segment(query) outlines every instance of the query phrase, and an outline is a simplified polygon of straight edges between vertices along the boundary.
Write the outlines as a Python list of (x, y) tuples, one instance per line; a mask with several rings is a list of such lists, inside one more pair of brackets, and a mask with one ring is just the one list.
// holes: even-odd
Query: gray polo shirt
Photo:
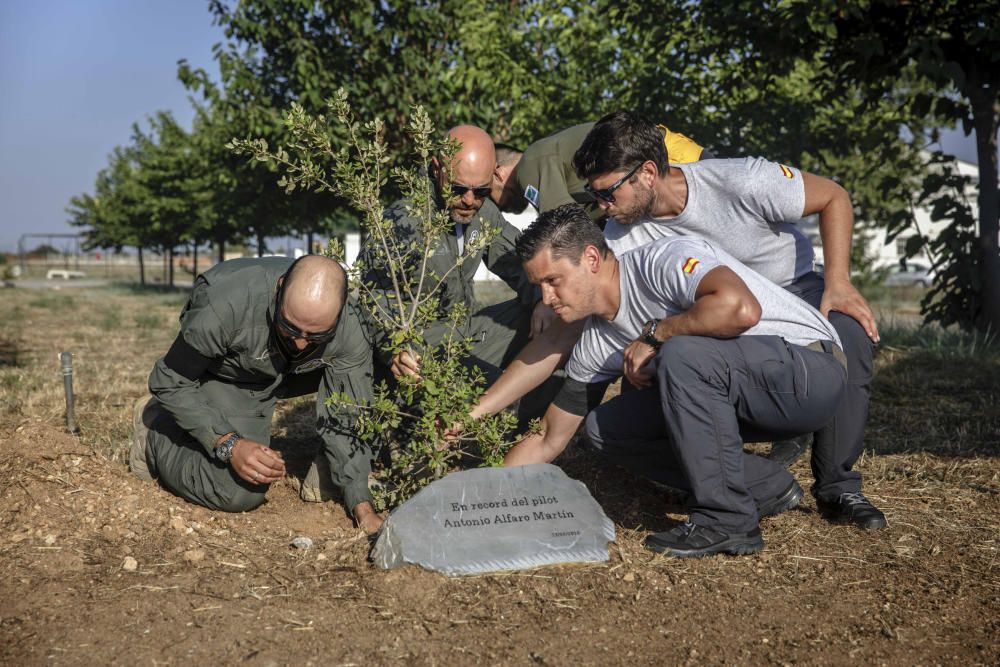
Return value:
[(680, 214), (671, 218), (650, 218), (625, 226), (610, 218), (604, 231), (608, 243), (617, 255), (664, 237), (694, 236), (706, 239), (764, 277), (785, 288), (813, 268), (814, 254), (810, 241), (794, 223), (802, 218), (805, 202), (803, 181), (800, 170), (759, 158), (707, 160), (689, 164), (672, 164), (684, 174), (688, 190), (686, 206)]
[(693, 238), (665, 238), (619, 256), (620, 268), (620, 306), (614, 319), (609, 321), (591, 315), (566, 367), (567, 376), (584, 384), (614, 380), (623, 374), (623, 354), (626, 347), (640, 336), (644, 323), (652, 319), (660, 319), (684, 313), (694, 305), (696, 292), (702, 278), (718, 266), (727, 266), (740, 277), (757, 299), (762, 309), (760, 321), (741, 335), (780, 336), (791, 344), (804, 345), (825, 340), (840, 344), (839, 337), (829, 321), (807, 303), (749, 268), (711, 242)]

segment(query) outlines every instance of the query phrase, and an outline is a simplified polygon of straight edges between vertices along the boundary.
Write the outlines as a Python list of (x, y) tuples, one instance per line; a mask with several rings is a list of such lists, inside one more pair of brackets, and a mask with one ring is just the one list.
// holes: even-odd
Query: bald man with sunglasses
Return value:
[[(429, 174), (434, 186), (434, 201), (438, 211), (447, 211), (453, 226), (433, 245), (433, 253), (427, 259), (428, 271), (441, 278), (441, 292), (437, 318), (423, 335), (430, 346), (438, 345), (450, 331), (449, 315), (456, 305), (462, 305), (470, 315), (460, 328), (460, 332), (474, 341), (469, 362), (481, 369), (489, 381), (498, 377), (501, 370), (527, 340), (532, 314), (537, 300), (536, 291), (527, 278), (515, 251), (515, 244), (520, 232), (503, 218), (495, 204), (489, 199), (495, 163), (494, 145), (489, 135), (479, 127), (464, 125), (450, 129), (448, 136), (460, 145), (447, 169), (438, 157), (432, 158)], [(406, 351), (391, 356), (386, 350), (386, 333), (372, 326), (376, 339), (375, 360), (381, 376), (419, 375), (420, 359)], [(474, 295), (474, 274), (482, 263), (516, 292), (516, 298), (481, 309)], [(404, 198), (386, 209), (385, 217), (392, 222), (397, 238), (422, 244), (420, 219), (411, 214), (412, 202)], [(366, 268), (364, 280), (375, 287), (377, 298), (391, 307), (393, 288), (390, 275), (371, 259), (369, 248), (364, 247), (360, 258)], [(484, 225), (500, 230), (496, 238), (475, 256), (470, 256), (466, 245), (477, 239)], [(455, 266), (464, 255), (465, 261)]]
[(165, 356), (156, 362), (148, 383), (153, 398), (137, 406), (135, 430), (130, 457), (130, 469), (143, 480), (158, 479), (163, 486), (190, 502), (226, 512), (250, 511), (263, 503), (270, 484), (280, 481), (287, 472), (281, 453), (270, 447), (272, 418), (277, 400), (316, 393), (316, 428), (323, 442), (322, 456), (328, 465), (318, 467), (342, 493), (347, 507), (361, 528), (372, 534), (382, 521), (374, 511), (367, 484), (373, 453), (367, 443), (359, 441), (352, 414), (326, 405), (331, 394), (343, 394), (354, 403), (372, 400), (371, 341), (362, 323), (356, 302), (348, 297), (346, 276), (340, 264), (322, 256), (306, 256), (296, 260), (281, 257), (236, 259), (220, 263), (197, 278), (188, 302), (180, 315), (180, 332)]

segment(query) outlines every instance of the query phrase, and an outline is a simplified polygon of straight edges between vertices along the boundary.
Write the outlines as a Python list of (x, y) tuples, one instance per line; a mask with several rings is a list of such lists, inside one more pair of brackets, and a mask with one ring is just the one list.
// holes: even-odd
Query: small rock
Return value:
[(205, 559), (206, 555), (205, 551), (202, 549), (193, 549), (184, 552), (183, 557), (185, 561), (193, 563), (201, 561)]
[(291, 542), (291, 546), (297, 549), (301, 549), (305, 550), (313, 548), (313, 542), (311, 538), (303, 536), (299, 536), (294, 538)]
[(124, 560), (122, 565), (122, 569), (129, 572), (133, 572), (137, 570), (138, 566), (138, 562), (135, 558), (131, 556), (127, 556)]
[(327, 556), (325, 554), (321, 553), (319, 555), (318, 553), (317, 560), (319, 561), (326, 560), (327, 558)]
[(55, 543), (56, 539), (55, 535), (49, 534), (44, 540), (45, 545), (51, 546)]
[(634, 582), (636, 578), (634, 573), (630, 572), (626, 573), (623, 577), (623, 581), (628, 582)]
[(184, 521), (181, 517), (175, 517), (169, 522), (170, 527), (174, 530), (182, 533), (187, 531), (187, 526)]

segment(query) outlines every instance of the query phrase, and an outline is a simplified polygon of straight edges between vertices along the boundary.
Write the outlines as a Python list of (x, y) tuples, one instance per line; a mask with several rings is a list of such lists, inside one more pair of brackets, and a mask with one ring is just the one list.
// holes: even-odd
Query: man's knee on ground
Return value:
[(251, 511), (262, 505), (266, 497), (265, 492), (267, 487), (253, 487), (263, 489), (262, 491), (251, 490), (241, 485), (233, 484), (231, 489), (227, 489), (227, 493), (219, 495), (218, 507), (212, 508), (221, 511), (235, 513)]

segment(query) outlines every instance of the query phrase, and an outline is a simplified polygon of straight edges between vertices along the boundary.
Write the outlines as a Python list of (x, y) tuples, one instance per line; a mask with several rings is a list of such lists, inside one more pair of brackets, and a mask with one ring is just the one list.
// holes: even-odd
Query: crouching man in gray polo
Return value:
[[(542, 434), (529, 435), (507, 453), (506, 466), (551, 461), (563, 450), (589, 410), (588, 430), (593, 442), (628, 446), (613, 437), (604, 438), (602, 427), (623, 419), (648, 424), (648, 439), (661, 441), (666, 461), (676, 464), (674, 484), (688, 491), (689, 521), (646, 539), (646, 548), (679, 557), (718, 553), (749, 554), (764, 548), (758, 518), (791, 509), (802, 497), (801, 488), (780, 464), (743, 452), (743, 442), (815, 431), (832, 419), (846, 387), (846, 368), (836, 331), (817, 310), (761, 276), (709, 242), (691, 237), (662, 239), (615, 257), (601, 232), (580, 207), (571, 203), (541, 215), (520, 238), (516, 248), (531, 281), (541, 286), (543, 299), (566, 323), (586, 319), (584, 331), (566, 366), (567, 384), (544, 415)], [(628, 415), (615, 414), (615, 400), (598, 407), (607, 384), (623, 374), (643, 392), (648, 410), (636, 415), (634, 399)]]

